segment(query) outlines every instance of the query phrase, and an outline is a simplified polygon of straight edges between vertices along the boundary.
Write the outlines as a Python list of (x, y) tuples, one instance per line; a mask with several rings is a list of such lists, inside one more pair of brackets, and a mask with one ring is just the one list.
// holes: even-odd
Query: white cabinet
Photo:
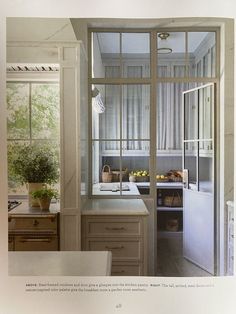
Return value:
[(122, 200), (114, 199), (97, 199), (89, 200), (85, 208), (82, 212), (82, 251), (112, 251), (112, 267), (111, 274), (115, 276), (143, 276), (147, 275), (147, 261), (148, 257), (147, 246), (147, 217), (149, 213), (143, 201), (139, 199), (120, 199)]
[(89, 251), (112, 251), (112, 267), (111, 274), (115, 276), (132, 276), (147, 275), (147, 263), (146, 226), (145, 217), (141, 216), (105, 215), (93, 216), (82, 215), (82, 250)]

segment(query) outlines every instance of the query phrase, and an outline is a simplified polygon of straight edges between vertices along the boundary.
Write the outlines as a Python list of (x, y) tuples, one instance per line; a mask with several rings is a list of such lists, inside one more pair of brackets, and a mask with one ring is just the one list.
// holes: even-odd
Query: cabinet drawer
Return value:
[(86, 236), (140, 236), (141, 234), (141, 221), (137, 220), (124, 220), (117, 218), (119, 219), (100, 219), (102, 220), (96, 219), (87, 219), (85, 223), (87, 224), (84, 226), (86, 229)]
[(114, 276), (139, 276), (143, 275), (142, 271), (143, 265), (141, 264), (117, 264), (113, 263), (112, 266), (111, 275)]
[(34, 235), (28, 235), (26, 236), (15, 236), (15, 251), (57, 251), (58, 249), (58, 237)]
[(113, 261), (124, 260), (141, 260), (142, 258), (142, 245), (141, 240), (137, 239), (130, 239), (126, 240), (122, 239), (111, 239), (107, 240), (99, 239), (87, 239), (86, 244), (86, 249), (90, 251), (111, 251), (112, 253), (112, 259)]
[(9, 231), (15, 232), (40, 231), (46, 231), (46, 230), (50, 233), (57, 233), (57, 216), (47, 217), (18, 217), (11, 216), (10, 218), (9, 216)]

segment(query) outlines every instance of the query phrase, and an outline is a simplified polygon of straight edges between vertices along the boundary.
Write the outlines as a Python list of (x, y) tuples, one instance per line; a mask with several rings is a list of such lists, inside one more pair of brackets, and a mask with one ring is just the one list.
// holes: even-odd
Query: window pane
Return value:
[(213, 114), (213, 105), (214, 101), (213, 96), (214, 98), (213, 91), (213, 86), (209, 86), (199, 90), (199, 138), (202, 139), (211, 139), (212, 137), (212, 128), (213, 122), (212, 124)]
[(122, 43), (122, 51), (123, 77), (135, 78), (150, 77), (150, 34), (146, 33), (121, 33)]
[[(208, 150), (203, 148), (199, 150), (199, 191), (211, 193), (213, 192), (213, 150)], [(201, 142), (200, 140), (199, 145), (201, 147), (212, 147), (212, 141), (207, 141)]]
[(188, 83), (159, 83), (157, 86), (157, 122), (157, 150), (178, 150), (182, 149), (182, 93), (188, 89), (189, 87)]
[(184, 120), (185, 118), (184, 124), (185, 128), (184, 139), (187, 140), (191, 140), (198, 139), (198, 91), (193, 91), (195, 92), (186, 93), (184, 96)]
[(185, 152), (184, 169), (188, 169), (189, 175), (188, 182), (189, 180), (189, 188), (195, 190), (197, 189), (197, 156), (198, 150), (197, 145), (199, 145), (195, 142), (190, 142), (192, 143), (185, 143)]
[(189, 61), (190, 71), (189, 75), (193, 77), (215, 77), (216, 59), (216, 51), (215, 47), (216, 41), (216, 37), (215, 32), (188, 32), (188, 55)]
[[(111, 185), (107, 187), (106, 184), (116, 182), (118, 182), (117, 177), (112, 175), (112, 170), (117, 171), (120, 169), (120, 143), (117, 141), (92, 141), (92, 173), (93, 195), (112, 195), (112, 187)], [(120, 191), (118, 193), (120, 196)], [(108, 191), (106, 190), (108, 187)]]
[[(159, 70), (157, 72), (158, 77), (181, 77), (186, 76), (186, 63), (185, 32), (162, 32), (157, 34), (157, 61), (158, 67), (163, 66), (167, 67), (167, 73)], [(180, 67), (179, 70), (175, 68)]]
[(32, 84), (31, 99), (31, 103), (32, 109), (31, 107), (32, 114), (31, 112), (32, 137), (35, 139), (55, 139), (59, 138), (59, 84)]
[(150, 87), (147, 85), (127, 85), (123, 87), (123, 95), (122, 118), (123, 116), (122, 123), (122, 139), (149, 139), (150, 135)]
[(92, 100), (92, 134), (94, 139), (116, 139), (120, 138), (120, 86), (116, 85), (96, 85), (92, 93), (94, 96)]
[(27, 190), (26, 185), (21, 183), (20, 179), (15, 173), (13, 169), (13, 163), (15, 159), (18, 155), (18, 152), (21, 147), (27, 144), (28, 146), (29, 142), (27, 141), (8, 141), (7, 151), (8, 155), (8, 194), (11, 195), (17, 194), (18, 195), (25, 195), (28, 193)]
[[(129, 180), (132, 184), (134, 181), (137, 186), (141, 186), (145, 185), (145, 183), (150, 181), (149, 167), (150, 157), (150, 141), (122, 141), (122, 169), (127, 169), (128, 177), (126, 176), (123, 180)], [(125, 191), (121, 191), (123, 195), (129, 194), (133, 195), (137, 195), (138, 192), (135, 186), (129, 193)]]
[(92, 34), (92, 78), (116, 77), (120, 77), (120, 33), (114, 33), (98, 32)]
[(29, 124), (29, 84), (25, 83), (7, 83), (6, 95), (7, 97), (7, 106), (8, 114), (7, 119), (8, 135), (7, 133), (8, 139), (29, 139), (30, 135)]

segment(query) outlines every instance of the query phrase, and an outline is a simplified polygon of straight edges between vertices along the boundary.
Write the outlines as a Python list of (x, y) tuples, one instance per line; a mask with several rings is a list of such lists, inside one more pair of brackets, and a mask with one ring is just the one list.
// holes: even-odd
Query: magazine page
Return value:
[(0, 105), (0, 266), (1, 271), (0, 292), (0, 314), (98, 313), (197, 313), (235, 313), (236, 282), (235, 277), (234, 196), (235, 179), (234, 162), (235, 142), (234, 138), (235, 40), (234, 28), (236, 7), (232, 0), (222, 3), (185, 1), (180, 3), (170, 0), (165, 2), (109, 1), (42, 1), (38, 3), (26, 0), (1, 1), (0, 38)]

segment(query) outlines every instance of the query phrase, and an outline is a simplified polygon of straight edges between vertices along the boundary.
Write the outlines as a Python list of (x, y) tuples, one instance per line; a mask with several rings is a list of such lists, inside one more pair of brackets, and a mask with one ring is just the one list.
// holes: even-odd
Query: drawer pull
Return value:
[(26, 238), (28, 239), (24, 239), (20, 240), (21, 243), (30, 242), (45, 242), (50, 243), (52, 240), (48, 238), (42, 238), (44, 239), (40, 238)]
[(234, 240), (234, 235), (232, 234), (231, 235), (231, 236)]
[(106, 230), (111, 231), (118, 231), (125, 230), (125, 228), (123, 227), (106, 227)]
[(39, 223), (36, 219), (35, 221), (34, 219), (33, 226), (37, 226)]
[(118, 249), (122, 249), (125, 247), (121, 245), (122, 246), (105, 246), (106, 249), (114, 250)]
[(119, 270), (121, 271), (112, 271), (112, 274), (121, 274), (126, 272), (123, 270)]

